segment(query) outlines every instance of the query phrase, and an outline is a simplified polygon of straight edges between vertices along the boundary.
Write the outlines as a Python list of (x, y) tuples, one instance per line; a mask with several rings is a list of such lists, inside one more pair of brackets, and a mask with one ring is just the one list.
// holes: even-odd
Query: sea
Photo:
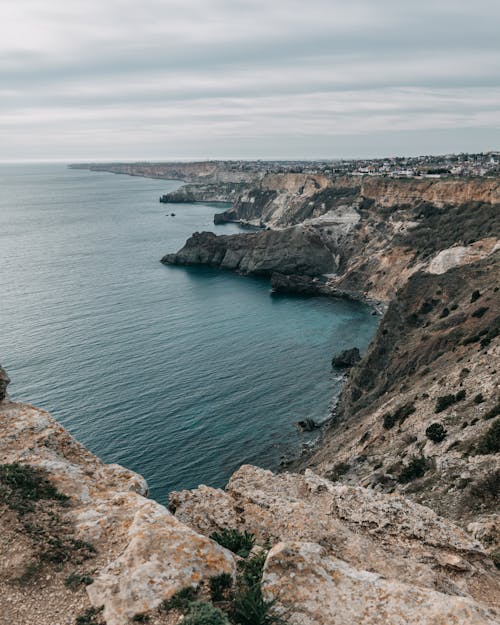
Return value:
[(147, 477), (151, 495), (163, 504), (171, 490), (197, 487), (201, 483), (221, 488), (238, 467), (247, 462), (276, 471), (282, 457), (299, 453), (317, 434), (299, 434), (294, 422), (307, 418), (325, 421), (342, 385), (342, 372), (331, 369), (331, 358), (337, 351), (355, 346), (365, 350), (379, 321), (364, 304), (333, 299), (272, 295), (268, 280), (207, 268), (181, 268), (161, 265), (160, 260), (165, 253), (177, 251), (193, 232), (206, 230), (225, 235), (242, 231), (238, 224), (213, 225), (213, 215), (226, 206), (206, 203), (167, 205), (159, 203), (159, 196), (178, 187), (182, 183), (69, 168), (64, 164), (1, 164), (0, 169), (0, 361), (13, 379), (8, 391), (12, 399), (30, 403), (50, 411), (79, 441), (105, 461), (119, 463)]

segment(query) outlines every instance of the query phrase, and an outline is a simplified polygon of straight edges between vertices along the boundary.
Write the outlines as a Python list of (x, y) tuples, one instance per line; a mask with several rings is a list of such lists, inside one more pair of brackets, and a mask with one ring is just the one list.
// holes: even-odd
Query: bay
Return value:
[(209, 230), (227, 234), (240, 231), (236, 224), (213, 226), (213, 214), (222, 207), (208, 204), (161, 205), (157, 198), (180, 185), (177, 181), (155, 180), (70, 169), (61, 164), (0, 165), (0, 361), (13, 379), (8, 391), (13, 399), (32, 403), (50, 411), (78, 440), (107, 462), (117, 462), (146, 476), (153, 496), (164, 504), (169, 490), (195, 487), (201, 483), (222, 487), (232, 472), (245, 462), (277, 470), (281, 454), (300, 448), (306, 438), (295, 430), (294, 421), (308, 417), (322, 421), (341, 386), (340, 374), (330, 369), (332, 354), (355, 345), (365, 349), (378, 323), (365, 305), (333, 299), (271, 296), (268, 281), (204, 268), (165, 267), (158, 260), (166, 253), (178, 250), (193, 231)]

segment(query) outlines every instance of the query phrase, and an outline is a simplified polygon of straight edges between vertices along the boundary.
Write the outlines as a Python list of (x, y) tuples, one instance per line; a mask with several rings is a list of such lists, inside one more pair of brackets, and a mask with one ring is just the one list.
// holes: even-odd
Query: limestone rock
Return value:
[(313, 542), (321, 545), (329, 555), (343, 560), (356, 569), (368, 569), (386, 578), (452, 594), (472, 597), (479, 601), (491, 601), (500, 595), (500, 581), (492, 563), (480, 544), (463, 530), (426, 508), (397, 495), (385, 495), (371, 490), (331, 482), (308, 471), (303, 475), (285, 473), (278, 475), (252, 466), (243, 466), (233, 475), (224, 491), (205, 487), (191, 491), (172, 493), (170, 499), (178, 519), (206, 535), (226, 527), (254, 532), (261, 545), (268, 539), (273, 542)]
[(161, 505), (137, 496), (136, 511), (128, 535), (128, 544), (122, 554), (99, 573), (93, 584), (86, 589), (94, 607), (104, 605), (104, 617), (108, 625), (123, 625), (136, 614), (149, 611), (181, 589), (189, 586), (196, 587), (202, 580), (224, 573), (235, 575), (235, 562), (231, 553), (206, 537), (199, 535), (176, 519)]
[(263, 589), (266, 599), (279, 601), (274, 609), (285, 616), (289, 625), (387, 625), (492, 625), (498, 623), (497, 614), (464, 597), (452, 596), (416, 586), (404, 584), (396, 579), (387, 580), (375, 573), (351, 567), (345, 562), (329, 555), (323, 547), (314, 543), (292, 542), (278, 544), (268, 553), (263, 576)]
[(147, 484), (143, 477), (116, 464), (106, 465), (71, 437), (68, 432), (46, 412), (28, 405), (6, 401), (2, 402), (0, 409), (0, 463), (21, 463), (44, 468), (57, 489), (71, 498), (71, 504), (65, 511), (66, 519), (74, 528), (77, 538), (90, 542), (96, 549), (99, 568), (93, 576), (95, 581), (87, 590), (90, 600), (95, 607), (103, 606), (107, 625), (124, 625), (137, 613), (151, 609), (185, 586), (196, 585), (203, 579), (223, 573), (235, 574), (235, 562), (232, 554), (214, 542), (185, 526), (161, 505), (146, 498)]

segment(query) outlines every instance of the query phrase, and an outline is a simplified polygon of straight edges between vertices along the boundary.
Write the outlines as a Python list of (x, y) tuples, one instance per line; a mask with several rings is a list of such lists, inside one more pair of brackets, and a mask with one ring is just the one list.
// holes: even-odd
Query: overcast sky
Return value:
[(323, 158), (497, 150), (500, 145), (500, 0), (234, 0), (2, 0), (0, 4), (0, 160), (107, 160), (201, 158)]

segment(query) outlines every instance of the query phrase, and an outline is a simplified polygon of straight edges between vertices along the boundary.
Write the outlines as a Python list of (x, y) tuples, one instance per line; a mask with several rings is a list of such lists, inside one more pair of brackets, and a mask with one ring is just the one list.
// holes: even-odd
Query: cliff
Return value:
[[(498, 512), (498, 488), (500, 473), (498, 438), (500, 298), (499, 294), (500, 216), (498, 179), (446, 180), (410, 180), (367, 178), (360, 180), (359, 193), (350, 205), (340, 206), (291, 228), (225, 238), (224, 251), (237, 241), (239, 258), (251, 249), (253, 264), (217, 264), (251, 274), (265, 258), (273, 290), (311, 295), (342, 296), (381, 304), (379, 310), (387, 310), (376, 336), (363, 360), (351, 369), (338, 406), (317, 452), (293, 465), (298, 471), (310, 466), (323, 476), (349, 484), (361, 484), (382, 492), (401, 492), (466, 526), (473, 522), (493, 553), (500, 552), (500, 532)], [(328, 271), (315, 260), (304, 272), (298, 263), (288, 263), (290, 232), (296, 237), (300, 231), (314, 232), (331, 256), (332, 268)], [(207, 241), (201, 237), (179, 253), (183, 263), (206, 262)], [(258, 242), (270, 237), (270, 232), (280, 234), (280, 245), (274, 244), (272, 258)], [(210, 234), (210, 249), (218, 248), (218, 238)], [(297, 192), (300, 187), (287, 178), (287, 188)], [(300, 254), (313, 260), (305, 245)]]
[[(380, 625), (387, 623), (443, 625), (491, 625), (500, 623), (500, 522), (498, 509), (500, 476), (500, 286), (500, 211), (498, 180), (394, 180), (379, 178), (336, 180), (304, 174), (268, 175), (248, 184), (223, 218), (273, 225), (270, 230), (227, 236), (196, 232), (179, 252), (165, 255), (163, 262), (180, 265), (201, 264), (270, 277), (275, 290), (381, 300), (386, 311), (365, 357), (351, 367), (337, 407), (317, 449), (280, 476), (252, 466), (240, 467), (224, 490), (206, 487), (170, 494), (168, 508), (148, 499), (145, 479), (117, 465), (107, 465), (88, 452), (43, 410), (10, 401), (6, 393), (8, 376), (0, 367), (0, 554), (0, 621), (25, 625), (67, 625), (79, 615), (78, 625), (121, 625), (148, 620), (152, 625), (207, 623), (193, 614), (209, 611), (219, 625), (285, 621), (290, 625)], [(187, 175), (215, 195), (217, 170), (196, 163)], [(135, 175), (148, 175), (136, 164), (130, 171)], [(179, 169), (161, 170), (168, 178)]]
[(172, 180), (181, 180), (189, 183), (208, 184), (216, 184), (250, 182), (258, 181), (262, 175), (259, 171), (243, 170), (236, 166), (232, 167), (226, 162), (216, 161), (204, 161), (200, 162), (186, 162), (154, 163), (148, 162), (126, 163), (85, 163), (69, 165), (74, 169), (85, 169), (93, 171)]
[(321, 216), (340, 207), (349, 205), (354, 201), (359, 190), (357, 181), (352, 178), (340, 178), (333, 180), (323, 175), (289, 173), (285, 174), (275, 174), (271, 173), (264, 176), (259, 185), (254, 185), (236, 198), (232, 208), (216, 216), (216, 221), (237, 221), (276, 228), (292, 226)]
[(335, 267), (335, 261), (327, 242), (322, 238), (320, 233), (311, 228), (292, 228), (279, 231), (265, 231), (245, 234), (217, 236), (209, 232), (196, 233), (190, 237), (183, 248), (175, 254), (168, 254), (162, 258), (162, 263), (177, 265), (207, 265), (232, 270), (236, 270), (242, 273), (267, 276), (277, 270), (285, 274), (298, 273), (307, 275), (333, 271)]
[[(238, 247), (238, 258), (245, 257), (245, 245), (254, 262), (241, 266), (230, 258), (221, 265), (247, 273), (260, 272), (261, 263), (266, 265), (265, 273), (308, 274), (312, 272), (293, 268), (287, 261), (289, 238), (291, 250), (299, 236), (296, 231), (314, 232), (331, 254), (330, 269), (323, 264), (316, 266), (316, 274), (330, 274), (324, 292), (343, 293), (365, 300), (389, 302), (413, 273), (441, 265), (445, 269), (457, 264), (473, 262), (491, 253), (497, 244), (497, 235), (500, 230), (499, 182), (495, 179), (477, 180), (409, 180), (374, 178), (330, 179), (302, 174), (269, 174), (251, 191), (240, 196), (229, 211), (215, 216), (217, 221), (227, 219), (263, 225), (281, 234), (272, 258), (268, 258), (269, 235), (264, 231), (248, 235), (233, 235), (234, 247)], [(215, 246), (226, 249), (233, 246), (229, 238), (222, 239), (219, 245), (212, 236), (189, 241), (177, 255), (167, 255), (164, 260), (186, 264), (214, 264), (211, 250), (203, 250), (205, 243), (213, 250)], [(293, 289), (289, 281), (287, 290)]]
[[(498, 372), (500, 367), (500, 298), (497, 279), (500, 274), (500, 250), (481, 261), (456, 267), (439, 274), (420, 272), (413, 274), (391, 303), (365, 356), (351, 371), (341, 396), (334, 421), (324, 436), (322, 447), (305, 463), (320, 473), (347, 483), (365, 485), (383, 492), (400, 492), (463, 524), (498, 522), (498, 490), (500, 482), (500, 442), (498, 424), (500, 401)], [(487, 539), (493, 550), (498, 549), (500, 536), (494, 533)]]
[[(430, 510), (401, 497), (334, 483), (307, 470), (306, 475), (276, 474), (249, 466), (239, 468), (224, 491), (201, 486), (197, 490), (171, 493), (169, 509), (147, 498), (147, 485), (142, 477), (117, 465), (106, 465), (86, 450), (43, 410), (4, 399), (0, 404), (0, 527), (2, 531), (0, 578), (0, 610), (5, 623), (55, 625), (73, 623), (120, 625), (147, 621), (156, 625), (171, 625), (183, 621), (181, 614), (212, 611), (222, 625), (246, 609), (246, 619), (253, 619), (248, 597), (256, 597), (269, 619), (284, 616), (289, 625), (351, 625), (352, 621), (365, 625), (393, 622), (415, 624), (425, 622), (488, 625), (498, 622), (499, 576), (482, 546), (472, 536)], [(235, 538), (247, 540), (254, 535), (256, 543), (249, 556), (234, 545)], [(212, 601), (229, 615), (206, 604), (212, 594)], [(248, 587), (250, 574), (258, 581)], [(204, 607), (191, 602), (204, 599)]]

